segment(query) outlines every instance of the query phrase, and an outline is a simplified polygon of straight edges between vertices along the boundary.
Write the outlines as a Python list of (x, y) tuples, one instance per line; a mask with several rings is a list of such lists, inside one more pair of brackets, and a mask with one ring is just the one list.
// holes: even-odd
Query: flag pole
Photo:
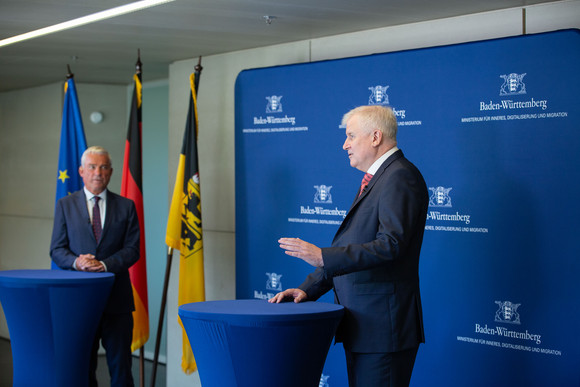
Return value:
[(173, 249), (172, 247), (168, 247), (167, 254), (167, 260), (165, 276), (162, 296), (159, 317), (155, 347), (154, 357), (152, 369), (151, 387), (155, 386), (159, 353), (161, 336), (163, 328), (164, 314), (166, 306), (168, 287), (170, 276), (170, 272), (172, 263)]
[[(144, 355), (144, 344), (140, 347), (139, 352), (139, 369), (140, 387), (144, 387), (145, 385), (145, 375), (144, 368), (145, 370)], [(135, 63), (136, 69), (136, 74), (139, 75), (142, 73), (142, 63), (140, 59), (140, 49), (138, 49), (138, 56), (136, 64)]]

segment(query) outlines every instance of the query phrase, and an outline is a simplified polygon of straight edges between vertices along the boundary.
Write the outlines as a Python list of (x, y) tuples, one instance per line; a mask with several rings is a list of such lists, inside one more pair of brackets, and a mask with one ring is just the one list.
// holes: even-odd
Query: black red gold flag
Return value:
[(132, 351), (141, 348), (147, 341), (149, 337), (149, 322), (148, 303), (146, 257), (142, 179), (142, 101), (141, 62), (137, 61), (137, 72), (134, 76), (135, 84), (132, 99), (128, 130), (126, 139), (122, 177), (121, 195), (134, 200), (139, 220), (141, 236), (140, 241), (140, 259), (129, 269), (136, 309), (133, 313), (134, 324), (132, 346)]

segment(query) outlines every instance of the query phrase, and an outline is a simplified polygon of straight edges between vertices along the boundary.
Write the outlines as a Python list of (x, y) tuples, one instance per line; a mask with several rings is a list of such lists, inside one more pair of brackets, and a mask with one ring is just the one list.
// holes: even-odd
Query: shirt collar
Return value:
[(98, 195), (95, 195), (92, 193), (84, 186), (83, 188), (85, 195), (87, 201), (91, 200), (94, 196), (96, 196), (100, 197), (103, 202), (106, 201), (107, 194), (107, 190), (106, 189)]
[(368, 170), (367, 173), (374, 175), (385, 160), (397, 151), (400, 149), (396, 146), (392, 148), (376, 160), (371, 166)]

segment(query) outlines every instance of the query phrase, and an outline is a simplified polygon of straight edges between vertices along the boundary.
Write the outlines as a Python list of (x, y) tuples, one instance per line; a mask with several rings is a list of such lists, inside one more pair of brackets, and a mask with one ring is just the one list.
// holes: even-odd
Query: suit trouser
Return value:
[(390, 353), (358, 353), (345, 350), (348, 375), (349, 387), (408, 387), (410, 382), (413, 368), (418, 349), (418, 347), (406, 350)]
[(106, 313), (102, 316), (92, 348), (89, 378), (89, 385), (92, 387), (98, 386), (96, 376), (96, 372), (98, 361), (98, 356), (99, 342), (101, 342), (106, 352), (107, 363), (111, 380), (110, 387), (130, 387), (134, 386), (131, 368), (132, 359), (131, 350), (133, 323), (133, 317), (131, 312), (128, 313)]

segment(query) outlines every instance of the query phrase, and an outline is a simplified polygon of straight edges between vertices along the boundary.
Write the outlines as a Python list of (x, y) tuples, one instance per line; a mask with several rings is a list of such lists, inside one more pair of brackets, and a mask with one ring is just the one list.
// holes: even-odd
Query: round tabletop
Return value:
[(233, 300), (209, 301), (186, 304), (179, 307), (179, 314), (184, 317), (198, 319), (210, 319), (214, 321), (225, 320), (229, 322), (246, 322), (255, 320), (275, 322), (280, 321), (286, 322), (300, 320), (299, 321), (340, 317), (344, 313), (344, 309), (341, 305), (319, 302), (307, 302), (297, 303), (291, 302), (277, 303), (269, 303), (268, 301), (259, 299), (251, 299), (249, 300)]
[(0, 285), (7, 287), (38, 286), (66, 286), (91, 283), (110, 279), (114, 280), (114, 274), (110, 273), (95, 273), (75, 271), (65, 270), (50, 270), (14, 270), (0, 271)]

